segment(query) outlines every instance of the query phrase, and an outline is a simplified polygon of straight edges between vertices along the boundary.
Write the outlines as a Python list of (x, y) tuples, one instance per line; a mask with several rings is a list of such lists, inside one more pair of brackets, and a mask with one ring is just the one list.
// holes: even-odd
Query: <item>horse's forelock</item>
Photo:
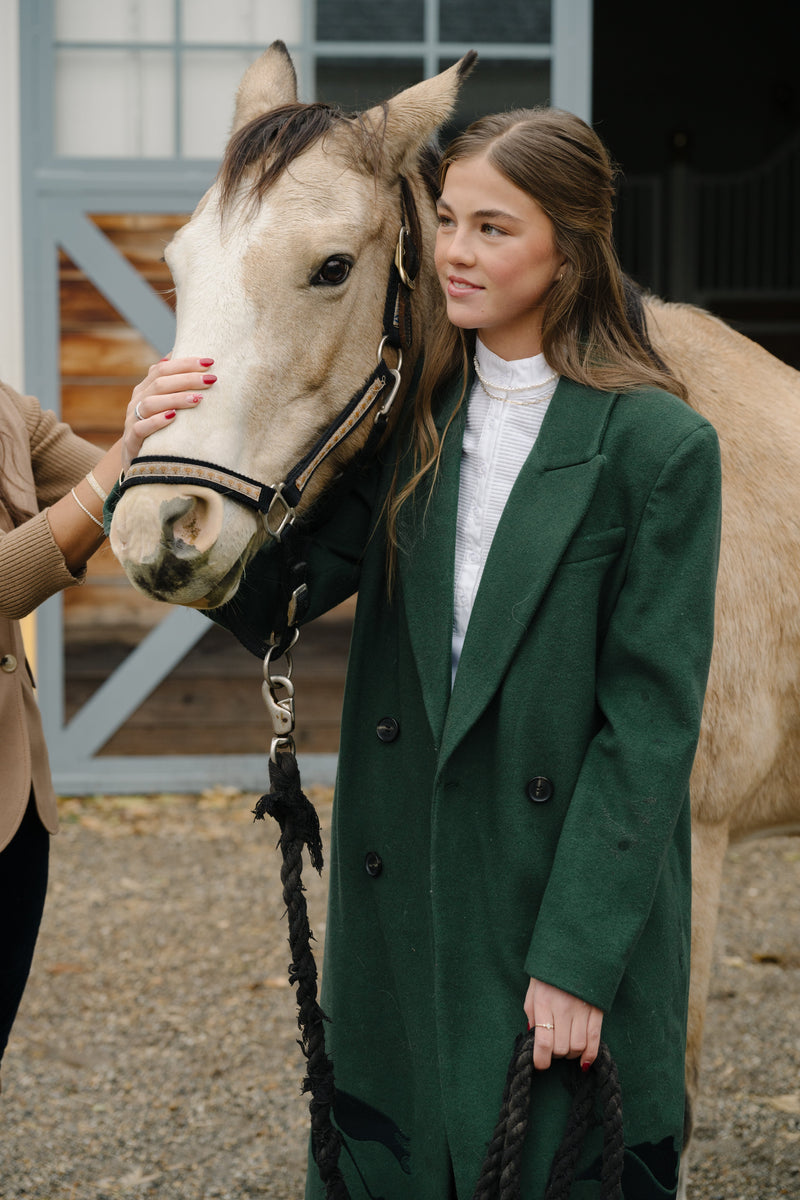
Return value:
[(376, 129), (357, 114), (350, 115), (335, 107), (319, 103), (290, 103), (258, 116), (235, 133), (228, 144), (220, 171), (221, 203), (223, 210), (232, 202), (244, 177), (252, 171), (250, 197), (259, 202), (270, 187), (293, 160), (332, 131), (346, 131), (350, 134), (349, 155), (354, 166), (366, 167), (376, 177), (381, 169), (384, 129)]

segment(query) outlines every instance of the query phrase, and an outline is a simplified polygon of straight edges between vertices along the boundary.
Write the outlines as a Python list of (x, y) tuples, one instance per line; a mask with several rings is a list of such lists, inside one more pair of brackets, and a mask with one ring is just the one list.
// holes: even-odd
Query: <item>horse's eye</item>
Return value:
[(349, 259), (339, 256), (335, 256), (328, 259), (322, 266), (312, 280), (313, 285), (335, 286), (340, 285), (346, 280), (353, 264)]

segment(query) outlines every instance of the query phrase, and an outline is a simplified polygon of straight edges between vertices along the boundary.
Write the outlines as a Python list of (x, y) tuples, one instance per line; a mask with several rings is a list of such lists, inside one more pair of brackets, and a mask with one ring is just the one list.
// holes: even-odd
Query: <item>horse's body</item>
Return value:
[[(417, 336), (440, 302), (431, 253), (436, 218), (418, 162), (420, 149), (449, 114), (464, 70), (458, 65), (363, 116), (360, 123), (341, 122), (295, 157), (260, 196), (252, 192), (266, 138), (257, 123), (241, 134), (236, 154), (167, 253), (179, 291), (176, 355), (210, 353), (216, 362), (220, 380), (194, 412), (147, 440), (146, 454), (212, 461), (263, 482), (279, 483), (373, 370), (381, 338), (386, 282), (402, 218), (398, 175), (406, 175), (419, 212), (422, 266), (412, 305)], [(800, 558), (800, 374), (697, 308), (649, 301), (648, 318), (654, 346), (689, 388), (690, 401), (718, 429), (723, 459), (723, 531), (718, 593), (718, 624), (703, 726), (693, 776), (694, 883), (692, 983), (687, 1068), (688, 1112), (696, 1095), (699, 1057), (724, 854), (730, 840), (800, 829), (800, 606), (796, 579)], [(232, 597), (247, 561), (268, 536), (262, 518), (236, 500), (200, 484), (154, 484), (132, 487), (119, 502), (112, 525), (112, 546), (134, 584), (161, 599), (208, 609)], [(245, 76), (237, 98), (236, 131), (266, 112), (295, 101), (294, 73), (284, 49), (276, 44)], [(301, 510), (367, 435), (363, 428), (319, 470), (297, 507)], [(404, 362), (399, 405), (419, 349), (419, 338)]]

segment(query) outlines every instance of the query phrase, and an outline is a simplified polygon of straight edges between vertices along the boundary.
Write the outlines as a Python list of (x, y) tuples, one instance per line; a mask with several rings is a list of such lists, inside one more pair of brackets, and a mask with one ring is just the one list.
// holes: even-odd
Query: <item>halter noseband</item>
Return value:
[[(202, 460), (173, 456), (140, 456), (133, 460), (121, 483), (121, 491), (144, 483), (197, 484), (233, 497), (260, 514), (269, 533), (277, 537), (296, 517), (296, 510), (306, 487), (320, 465), (363, 421), (377, 406), (387, 388), (389, 392), (378, 409), (369, 439), (379, 440), (385, 430), (390, 410), (400, 386), (403, 351), (413, 344), (409, 295), (415, 286), (420, 260), (415, 240), (417, 217), (412, 193), (406, 179), (401, 176), (402, 222), (389, 275), (384, 311), (382, 338), (379, 345), (376, 368), (302, 459), (294, 465), (283, 480), (276, 484), (266, 484), (226, 467)], [(395, 367), (390, 367), (383, 358), (387, 346), (393, 348), (398, 359)]]

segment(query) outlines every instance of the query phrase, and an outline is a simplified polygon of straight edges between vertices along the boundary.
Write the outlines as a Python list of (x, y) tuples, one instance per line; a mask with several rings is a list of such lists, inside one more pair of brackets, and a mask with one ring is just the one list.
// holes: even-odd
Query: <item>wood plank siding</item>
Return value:
[[(101, 754), (124, 755), (258, 753), (267, 751), (272, 732), (261, 696), (261, 664), (224, 631), (210, 625), (206, 635), (102, 749)], [(132, 389), (159, 353), (126, 323), (81, 270), (62, 251), (59, 266), (60, 316), (60, 361), (63, 417), (78, 433), (106, 449), (119, 434)], [(90, 563), (86, 584), (65, 592), (65, 706), (70, 718), (170, 608), (138, 593), (130, 584), (106, 544)], [(339, 718), (353, 607), (348, 604), (304, 630), (294, 656), (297, 693), (297, 747), (304, 753), (334, 753), (338, 748)], [(167, 302), (173, 304), (171, 276), (162, 258), (165, 245), (187, 218), (179, 215), (103, 214), (92, 217), (99, 229)]]

